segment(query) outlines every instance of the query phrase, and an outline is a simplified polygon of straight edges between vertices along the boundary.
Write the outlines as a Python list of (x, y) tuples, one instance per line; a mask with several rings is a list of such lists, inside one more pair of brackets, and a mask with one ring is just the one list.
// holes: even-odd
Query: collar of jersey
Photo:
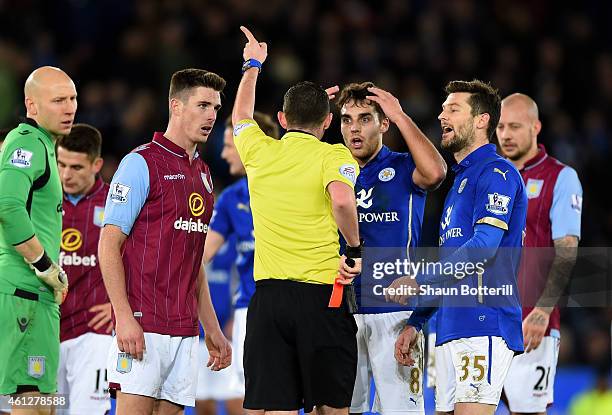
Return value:
[(365, 164), (362, 168), (363, 170), (372, 166), (376, 166), (379, 163), (383, 162), (386, 158), (391, 152), (391, 151), (387, 146), (383, 145), (382, 146), (380, 150), (376, 156)]
[(496, 148), (495, 144), (488, 143), (478, 148), (465, 157), (461, 162), (452, 166), (453, 171), (456, 172), (463, 170), (477, 163), (481, 159), (492, 153), (496, 153)]
[(538, 150), (539, 150), (536, 156), (529, 160), (524, 164), (523, 170), (527, 170), (533, 167), (541, 162), (547, 157), (547, 153), (545, 148), (543, 144), (538, 144)]
[[(153, 140), (152, 141), (170, 153), (178, 157), (188, 159), (188, 155), (184, 149), (168, 139), (164, 136), (162, 132), (154, 132)], [(199, 153), (196, 148), (194, 156), (194, 160), (199, 157)]]
[(53, 142), (53, 140), (51, 134), (45, 129), (38, 124), (34, 119), (28, 117), (24, 118), (23, 123), (27, 124), (37, 129)]
[(85, 200), (91, 197), (103, 188), (104, 183), (101, 177), (97, 174), (94, 184), (87, 194), (83, 195), (74, 196), (64, 193), (64, 198), (70, 201), (74, 205), (78, 204), (81, 200)]
[(286, 131), (286, 132), (282, 138), (298, 137), (303, 138), (313, 138), (319, 140), (316, 136), (311, 133), (304, 131), (296, 129), (291, 129)]

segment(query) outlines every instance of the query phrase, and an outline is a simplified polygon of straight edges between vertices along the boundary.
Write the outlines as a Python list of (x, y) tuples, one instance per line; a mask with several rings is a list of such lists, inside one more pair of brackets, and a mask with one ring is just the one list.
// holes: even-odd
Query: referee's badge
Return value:
[(201, 173), (201, 177), (205, 187), (209, 194), (213, 192), (213, 184), (211, 179), (209, 182), (209, 176), (205, 173)]
[(357, 177), (357, 171), (355, 166), (351, 164), (343, 164), (339, 169), (339, 173), (343, 176), (349, 180), (354, 184), (356, 183)]
[(118, 355), (117, 364), (116, 368), (117, 372), (124, 374), (130, 372), (132, 368), (132, 361), (133, 359), (129, 353), (119, 352)]
[(395, 171), (392, 167), (387, 167), (380, 171), (378, 176), (379, 180), (383, 182), (387, 182), (393, 179), (395, 175)]
[(45, 356), (28, 356), (28, 375), (34, 378), (40, 378), (44, 375), (45, 371)]

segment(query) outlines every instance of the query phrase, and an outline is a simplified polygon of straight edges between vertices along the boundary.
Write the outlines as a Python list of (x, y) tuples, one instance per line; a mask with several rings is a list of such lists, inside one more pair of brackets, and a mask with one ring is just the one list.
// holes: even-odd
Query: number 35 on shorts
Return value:
[(458, 382), (472, 381), (477, 382), (484, 380), (488, 370), (488, 364), (486, 355), (481, 355), (466, 353), (462, 353), (460, 356), (460, 366), (458, 372)]

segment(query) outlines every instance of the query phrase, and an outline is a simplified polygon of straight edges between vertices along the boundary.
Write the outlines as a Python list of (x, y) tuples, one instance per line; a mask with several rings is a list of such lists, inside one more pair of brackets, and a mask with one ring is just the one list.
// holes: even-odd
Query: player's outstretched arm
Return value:
[(98, 251), (100, 268), (105, 286), (115, 314), (116, 322), (116, 333), (118, 348), (123, 352), (129, 353), (134, 358), (142, 360), (145, 347), (144, 334), (142, 328), (135, 318), (127, 297), (125, 274), (121, 253), (121, 248), (127, 238), (119, 226), (107, 224), (101, 229)]
[(410, 153), (415, 163), (416, 167), (413, 174), (413, 182), (422, 189), (429, 190), (434, 190), (442, 183), (446, 176), (447, 166), (443, 158), (432, 143), (425, 135), (408, 115), (404, 112), (398, 99), (390, 93), (379, 88), (373, 87), (368, 89), (371, 95), (367, 96), (367, 98), (378, 103), (390, 121), (396, 124), (402, 135), (408, 147)]
[(198, 312), (199, 318), (205, 333), (205, 342), (209, 352), (209, 360), (206, 365), (215, 371), (227, 368), (231, 363), (231, 346), (221, 330), (211, 299), (209, 288), (203, 264), (199, 270), (197, 282), (198, 298)]
[(245, 64), (245, 69), (240, 83), (238, 89), (232, 113), (232, 123), (234, 127), (240, 121), (246, 119), (252, 119), (254, 111), (256, 82), (261, 66), (267, 57), (267, 45), (263, 42), (259, 42), (246, 27), (242, 26), (240, 28), (247, 38), (248, 41), (244, 47), (243, 56)]

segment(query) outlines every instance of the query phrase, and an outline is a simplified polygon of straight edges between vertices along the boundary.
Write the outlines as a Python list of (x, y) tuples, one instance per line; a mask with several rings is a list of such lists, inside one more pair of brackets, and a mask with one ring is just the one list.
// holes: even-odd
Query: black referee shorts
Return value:
[(256, 410), (297, 410), (303, 407), (305, 412), (311, 412), (313, 407), (325, 405), (336, 408), (350, 407), (356, 373), (357, 360), (356, 323), (344, 304), (341, 308), (327, 308), (333, 286), (292, 281), (268, 279), (257, 281), (256, 290), (249, 305), (247, 315), (247, 327), (244, 348), (245, 391), (244, 408)]

